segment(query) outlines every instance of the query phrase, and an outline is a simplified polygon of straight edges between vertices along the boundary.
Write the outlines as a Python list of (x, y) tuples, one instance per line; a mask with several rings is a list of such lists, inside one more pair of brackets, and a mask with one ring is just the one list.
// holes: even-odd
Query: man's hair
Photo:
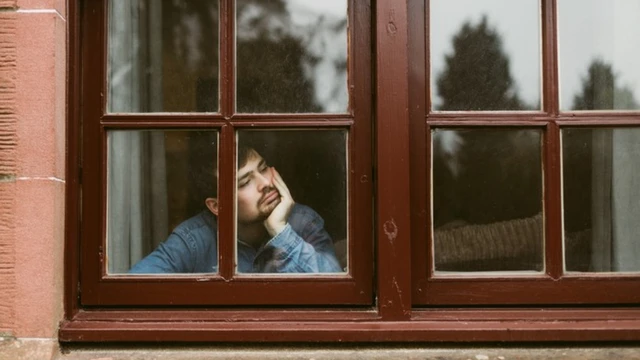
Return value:
[(216, 133), (212, 131), (189, 131), (187, 167), (187, 188), (177, 191), (182, 191), (186, 192), (188, 202), (187, 206), (188, 212), (193, 213), (200, 211), (205, 206), (204, 199), (211, 197), (215, 197), (217, 193), (217, 175), (216, 177), (218, 150), (218, 137)]
[(238, 165), (237, 166), (237, 170), (238, 170), (247, 164), (248, 161), (253, 157), (259, 154), (258, 153), (254, 148), (252, 148), (254, 147), (241, 145), (242, 146), (238, 146), (237, 161)]
[[(190, 185), (193, 186), (190, 197), (192, 202), (196, 204), (200, 208), (204, 202), (204, 199), (217, 197), (218, 179), (217, 154), (211, 154), (211, 150), (207, 151), (195, 151), (192, 153), (195, 158), (191, 163), (190, 176)], [(238, 145), (237, 155), (238, 169), (246, 165), (248, 161), (259, 153), (252, 147), (250, 146)]]

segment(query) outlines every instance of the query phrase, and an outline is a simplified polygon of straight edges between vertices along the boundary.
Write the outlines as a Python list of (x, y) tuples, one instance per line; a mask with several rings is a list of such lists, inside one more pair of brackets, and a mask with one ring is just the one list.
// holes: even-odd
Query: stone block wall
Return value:
[(62, 318), (63, 296), (64, 219), (66, 83), (66, 5), (64, 0), (0, 0), (0, 335), (13, 337), (55, 339), (59, 322)]

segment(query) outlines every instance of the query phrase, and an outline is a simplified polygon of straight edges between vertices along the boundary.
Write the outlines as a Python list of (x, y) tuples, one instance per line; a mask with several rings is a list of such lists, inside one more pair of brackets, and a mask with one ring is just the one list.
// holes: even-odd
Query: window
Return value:
[[(357, 182), (361, 178), (371, 178), (370, 102), (368, 33), (355, 26), (362, 16), (343, 0), (312, 6), (299, 1), (131, 1), (86, 2), (86, 33), (101, 34), (107, 47), (95, 47), (88, 36), (83, 44), (84, 70), (97, 75), (84, 79), (83, 142), (82, 245), (81, 305), (169, 305), (372, 305), (371, 187)], [(272, 215), (278, 213), (291, 228), (285, 230)], [(282, 207), (285, 195), (294, 206)]]
[[(413, 256), (414, 302), (419, 305), (556, 304), (635, 303), (637, 282), (637, 244), (627, 214), (633, 216), (638, 207), (627, 202), (633, 194), (634, 171), (620, 170), (634, 168), (633, 127), (614, 127), (634, 120), (633, 112), (611, 114), (583, 111), (597, 109), (636, 109), (632, 85), (620, 85), (627, 81), (634, 85), (635, 69), (622, 63), (633, 46), (618, 33), (634, 15), (620, 15), (614, 27), (612, 17), (633, 10), (637, 2), (575, 2), (562, 0), (552, 4), (535, 1), (448, 1), (432, 0), (429, 9), (431, 90), (425, 116), (426, 124), (416, 128), (415, 133), (428, 133), (427, 160), (420, 164), (426, 171), (415, 170), (418, 190), (432, 194), (430, 203), (421, 198), (415, 206), (432, 217), (427, 228), (416, 219), (412, 225), (421, 236), (412, 236)], [(584, 24), (578, 17), (598, 18), (596, 36), (585, 36)], [(545, 20), (557, 15), (557, 28), (543, 26)], [(593, 288), (612, 289), (607, 291), (594, 293)]]
[(637, 340), (640, 336), (640, 253), (637, 240), (638, 128), (637, 53), (632, 42), (640, 1), (500, 0), (361, 1), (237, 0), (168, 1), (76, 0), (70, 10), (79, 21), (71, 26), (70, 138), (69, 171), (77, 181), (68, 183), (68, 248), (66, 321), (61, 328), (62, 341), (410, 341)]

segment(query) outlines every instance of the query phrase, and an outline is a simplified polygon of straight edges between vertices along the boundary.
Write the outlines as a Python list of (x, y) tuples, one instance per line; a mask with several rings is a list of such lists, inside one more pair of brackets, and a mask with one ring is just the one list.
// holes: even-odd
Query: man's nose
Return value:
[(260, 173), (257, 174), (257, 178), (256, 178), (258, 185), (258, 190), (261, 191), (266, 187), (270, 187), (272, 183), (272, 179), (269, 172), (268, 176), (267, 174), (266, 176)]

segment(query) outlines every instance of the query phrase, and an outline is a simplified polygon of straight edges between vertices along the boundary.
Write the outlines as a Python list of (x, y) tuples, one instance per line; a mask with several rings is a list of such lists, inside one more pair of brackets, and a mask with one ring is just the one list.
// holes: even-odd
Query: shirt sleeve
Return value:
[(297, 204), (289, 218), (289, 222), (281, 232), (268, 241), (256, 259), (266, 273), (327, 273), (342, 272), (341, 267), (336, 257), (332, 239), (324, 228), (324, 220), (314, 211), (308, 207)]

